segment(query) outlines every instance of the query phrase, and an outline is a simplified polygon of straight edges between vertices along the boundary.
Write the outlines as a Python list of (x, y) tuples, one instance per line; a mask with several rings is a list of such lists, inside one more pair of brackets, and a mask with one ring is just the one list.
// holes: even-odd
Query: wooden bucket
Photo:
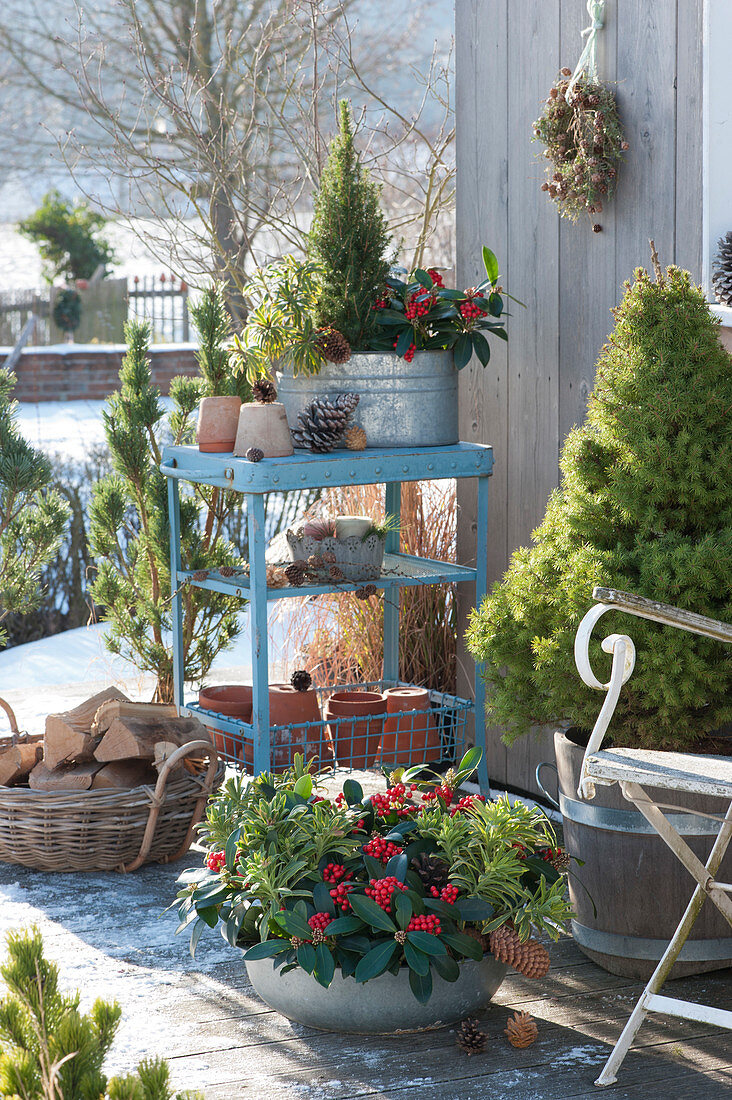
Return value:
[[(576, 943), (587, 956), (611, 973), (644, 980), (650, 976), (673, 934), (696, 886), (692, 877), (634, 806), (623, 798), (618, 786), (597, 786), (596, 798), (588, 803), (578, 799), (577, 790), (584, 747), (572, 731), (554, 733), (565, 846), (569, 853), (586, 862), (581, 868), (573, 864), (569, 882), (570, 899), (576, 915), (571, 926)], [(670, 977), (681, 977), (732, 966), (732, 929), (711, 902), (706, 902)], [(718, 831), (718, 822), (692, 814), (664, 810), (694, 853), (705, 863)], [(649, 795), (658, 801), (723, 817), (729, 804), (725, 799), (648, 787)], [(732, 853), (729, 849), (717, 877), (722, 882), (732, 882)]]

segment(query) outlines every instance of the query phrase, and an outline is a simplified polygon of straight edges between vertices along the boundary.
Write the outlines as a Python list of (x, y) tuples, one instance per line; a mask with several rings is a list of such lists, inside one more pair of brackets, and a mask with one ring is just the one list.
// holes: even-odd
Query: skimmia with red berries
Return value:
[(418, 269), (408, 275), (404, 269), (395, 269), (387, 279), (385, 288), (372, 307), (378, 315), (376, 334), (370, 341), (371, 350), (393, 351), (410, 362), (417, 351), (453, 349), (456, 368), (463, 369), (474, 354), (484, 367), (490, 360), (490, 346), (486, 335), (491, 333), (504, 340), (508, 339), (502, 318), (504, 311), (504, 297), (511, 298), (499, 284), (499, 265), (495, 254), (485, 246), (482, 252), (487, 277), (478, 285), (461, 291), (444, 287), (442, 278), (436, 269)]
[[(179, 895), (180, 929), (190, 928), (193, 951), (204, 928), (220, 924), (223, 937), (249, 960), (271, 958), (281, 973), (298, 965), (326, 988), (337, 973), (363, 983), (384, 973), (408, 969), (412, 993), (422, 1003), (431, 996), (433, 973), (455, 982), (465, 959), (480, 959), (490, 951), (519, 968), (530, 954), (534, 973), (538, 971), (535, 955), (546, 950), (531, 939), (532, 928), (556, 938), (570, 916), (563, 875), (567, 856), (558, 848), (549, 821), (541, 811), (503, 798), (493, 801), (457, 790), (478, 766), (480, 749), (470, 749), (457, 768), (440, 777), (421, 766), (385, 774), (387, 790), (367, 796), (357, 781), (348, 778), (337, 796), (325, 797), (300, 757), (286, 774), (231, 778), (209, 805), (201, 836), (208, 852), (204, 867), (183, 873)], [(492, 946), (491, 933), (500, 928), (502, 936)]]

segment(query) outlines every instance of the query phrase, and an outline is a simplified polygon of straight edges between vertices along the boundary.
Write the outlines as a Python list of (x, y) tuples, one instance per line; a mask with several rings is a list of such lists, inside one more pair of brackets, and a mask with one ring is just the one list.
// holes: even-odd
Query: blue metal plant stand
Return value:
[[(168, 480), (171, 560), (173, 660), (175, 702), (180, 713), (198, 714), (198, 708), (184, 702), (183, 635), (181, 586), (186, 584), (250, 600), (253, 689), (252, 723), (248, 724), (206, 712), (206, 723), (226, 733), (236, 732), (253, 741), (254, 772), (269, 771), (271, 756), (269, 710), (267, 619), (267, 601), (340, 591), (354, 591), (359, 583), (315, 584), (277, 588), (266, 587), (264, 495), (306, 488), (324, 488), (354, 484), (386, 484), (385, 513), (400, 517), (402, 482), (477, 478), (477, 554), (474, 568), (401, 554), (398, 529), (388, 532), (382, 574), (374, 586), (393, 592), (393, 598), (384, 601), (384, 682), (399, 684), (399, 589), (406, 586), (472, 582), (475, 586), (476, 607), (485, 595), (487, 568), (488, 482), (493, 466), (492, 447), (461, 442), (452, 447), (369, 449), (359, 452), (339, 450), (322, 456), (299, 450), (291, 457), (253, 462), (227, 454), (200, 453), (195, 446), (169, 445), (163, 448), (161, 472)], [(181, 557), (179, 485), (180, 481), (211, 486), (242, 493), (246, 501), (250, 557), (249, 574), (226, 577), (211, 569), (203, 578), (183, 568)], [(476, 666), (474, 702), (476, 744), (485, 749), (485, 689), (480, 666)], [(480, 788), (487, 794), (489, 783), (485, 751), (478, 771)]]

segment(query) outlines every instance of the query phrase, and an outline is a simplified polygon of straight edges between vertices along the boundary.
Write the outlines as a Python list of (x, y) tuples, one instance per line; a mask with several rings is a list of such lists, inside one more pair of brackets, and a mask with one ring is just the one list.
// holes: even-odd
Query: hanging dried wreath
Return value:
[[(622, 153), (630, 147), (624, 139), (614, 92), (598, 79), (595, 54), (596, 33), (603, 25), (604, 0), (588, 0), (588, 8), (593, 24), (582, 33), (590, 36), (574, 73), (568, 68), (563, 68), (548, 95), (542, 115), (534, 126), (534, 140), (542, 142), (546, 147), (543, 155), (548, 159), (547, 179), (541, 186), (558, 205), (562, 216), (575, 220), (584, 212), (593, 215), (602, 211), (603, 203), (611, 198), (615, 190)], [(594, 232), (601, 232), (600, 224), (593, 224)]]

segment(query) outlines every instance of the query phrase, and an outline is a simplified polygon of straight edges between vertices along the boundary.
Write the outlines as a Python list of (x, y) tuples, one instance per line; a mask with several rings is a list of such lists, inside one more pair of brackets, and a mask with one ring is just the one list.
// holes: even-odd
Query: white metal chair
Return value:
[[(732, 1029), (732, 1012), (660, 995), (661, 989), (685, 943), (707, 897), (711, 900), (732, 926), (732, 885), (714, 880), (732, 836), (732, 758), (621, 748), (602, 750), (601, 745), (624, 684), (632, 674), (635, 662), (635, 648), (630, 636), (614, 633), (603, 640), (600, 647), (613, 656), (610, 680), (605, 685), (594, 676), (589, 659), (589, 643), (592, 630), (602, 615), (613, 609), (732, 644), (732, 625), (640, 597), (604, 588), (594, 588), (593, 597), (597, 602), (580, 622), (575, 639), (575, 661), (581, 678), (588, 686), (607, 692), (585, 752), (578, 791), (580, 799), (594, 799), (596, 784), (607, 785), (618, 783), (624, 797), (633, 803), (698, 883), (675, 933), (637, 1003), (596, 1084), (600, 1086), (615, 1084), (617, 1072), (649, 1010)], [(731, 799), (726, 816), (718, 818), (719, 830), (706, 865), (697, 857), (661, 811), (665, 804), (652, 800), (643, 785), (677, 791), (716, 795)]]

